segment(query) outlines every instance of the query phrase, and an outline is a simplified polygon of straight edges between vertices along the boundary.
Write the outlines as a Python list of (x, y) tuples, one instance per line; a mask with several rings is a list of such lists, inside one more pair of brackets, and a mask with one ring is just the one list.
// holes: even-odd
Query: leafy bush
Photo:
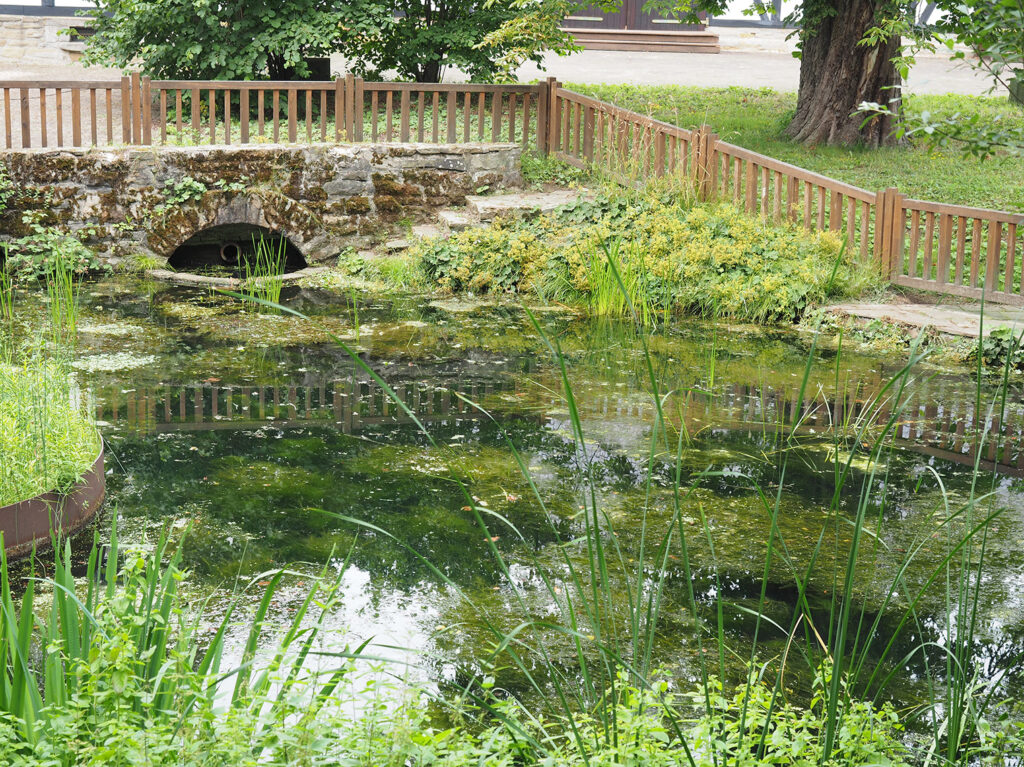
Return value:
[(584, 201), (531, 221), (497, 221), (487, 227), (461, 232), (444, 241), (432, 240), (415, 249), (431, 279), (444, 290), (492, 293), (536, 292), (547, 297), (589, 305), (608, 303), (592, 297), (618, 284), (606, 267), (611, 248), (618, 254), (617, 271), (629, 275), (635, 289), (633, 299), (651, 309), (755, 320), (796, 319), (809, 305), (820, 302), (845, 285), (846, 269), (834, 286), (830, 281), (841, 251), (841, 241), (831, 233), (812, 234), (791, 225), (777, 226), (749, 216), (729, 203), (693, 205), (679, 193), (652, 191), (638, 197), (612, 193), (595, 201)]
[(446, 240), (432, 240), (413, 249), (413, 256), (421, 259), (429, 278), (443, 290), (488, 293), (515, 293), (529, 287), (537, 269), (556, 254), (553, 244), (542, 236), (542, 231), (549, 228), (550, 220), (546, 219), (536, 224), (525, 224), (499, 219), (489, 226), (465, 230)]
[(1024, 368), (1024, 331), (1015, 331), (1012, 327), (1004, 326), (993, 329), (982, 341), (980, 349), (974, 348), (971, 358), (976, 361), (980, 352), (983, 364), (989, 367), (1002, 369), (1008, 366), (1010, 370), (1018, 370)]
[(95, 252), (74, 235), (42, 223), (38, 215), (26, 212), (24, 219), (30, 230), (30, 234), (12, 241), (6, 257), (6, 269), (22, 279), (39, 279), (58, 270), (82, 274), (103, 269), (104, 265)]

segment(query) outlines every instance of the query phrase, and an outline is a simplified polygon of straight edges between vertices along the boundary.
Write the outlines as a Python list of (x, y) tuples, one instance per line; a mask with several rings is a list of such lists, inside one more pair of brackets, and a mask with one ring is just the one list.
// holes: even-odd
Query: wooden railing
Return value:
[(259, 142), (418, 141), (438, 142), (507, 141), (529, 145), (535, 138), (542, 86), (459, 84), (369, 83), (350, 75), (330, 81), (195, 81), (151, 80), (138, 74), (107, 82), (0, 81), (3, 100), (3, 144), (7, 149), (128, 145), (209, 144), (242, 145)]
[(909, 199), (894, 188), (877, 191), (864, 190), (722, 141), (705, 126), (691, 131), (566, 89), (553, 78), (535, 85), (441, 84), (366, 82), (350, 74), (331, 81), (188, 81), (154, 80), (134, 74), (119, 80), (65, 82), (1, 81), (3, 146), (8, 149), (120, 145), (245, 144), (264, 142), (439, 142), (508, 141), (549, 153), (575, 165), (597, 168), (627, 183), (665, 176), (683, 177), (701, 199), (730, 199), (749, 213), (777, 222), (788, 221), (814, 231), (833, 231), (845, 238), (848, 251), (865, 264), (872, 264), (897, 285), (1024, 306), (1024, 257), (1017, 239), (1024, 215)]
[(562, 88), (554, 79), (547, 80), (550, 109), (545, 148), (574, 165), (597, 166), (628, 183), (671, 174), (681, 174), (689, 180), (700, 199), (730, 199), (748, 212), (777, 222), (785, 220), (815, 231), (834, 231), (845, 237), (848, 252), (867, 264), (872, 263), (896, 285), (1024, 306), (1024, 236), (1018, 237), (1018, 229), (1024, 228), (1024, 214), (909, 199), (892, 187), (873, 193), (719, 140), (706, 126), (691, 132)]

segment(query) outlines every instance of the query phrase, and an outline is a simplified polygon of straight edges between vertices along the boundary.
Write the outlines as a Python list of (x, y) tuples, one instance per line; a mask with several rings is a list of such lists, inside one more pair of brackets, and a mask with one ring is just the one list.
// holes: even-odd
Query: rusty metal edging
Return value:
[(28, 555), (33, 549), (47, 547), (51, 541), (51, 530), (64, 536), (72, 534), (90, 522), (102, 505), (105, 498), (105, 473), (104, 468), (105, 448), (101, 440), (100, 453), (82, 479), (67, 493), (47, 492), (26, 500), (0, 507), (0, 531), (3, 535), (4, 546), (7, 557), (16, 558)]

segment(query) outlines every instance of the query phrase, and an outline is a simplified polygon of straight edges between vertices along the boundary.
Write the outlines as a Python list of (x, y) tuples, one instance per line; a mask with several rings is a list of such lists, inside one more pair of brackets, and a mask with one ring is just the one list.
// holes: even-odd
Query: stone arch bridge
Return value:
[(70, 230), (111, 264), (144, 255), (150, 266), (163, 266), (181, 244), (210, 228), (230, 226), (267, 230), (287, 238), (307, 263), (324, 261), (337, 255), (344, 247), (385, 234), (388, 226), (398, 221), (423, 219), (439, 207), (462, 204), (479, 187), (517, 186), (520, 182), (519, 147), (513, 144), (321, 144), (305, 145), (256, 144), (237, 147), (170, 146), (114, 149), (34, 149), (7, 151), (2, 156), (16, 194), (0, 217), (0, 238), (21, 236), (29, 231), (23, 214), (34, 214), (41, 222)]

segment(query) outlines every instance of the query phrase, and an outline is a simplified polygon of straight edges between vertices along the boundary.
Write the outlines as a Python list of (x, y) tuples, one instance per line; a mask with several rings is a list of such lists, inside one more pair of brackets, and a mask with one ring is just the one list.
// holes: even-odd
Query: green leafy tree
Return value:
[(397, 72), (400, 77), (420, 82), (439, 82), (447, 67), (457, 67), (475, 80), (509, 79), (514, 69), (526, 61), (540, 63), (545, 50), (565, 51), (571, 48), (570, 36), (558, 29), (567, 3), (544, 0), (393, 0), (389, 2), (365, 2), (361, 11), (373, 17), (374, 32), (347, 28), (341, 39), (341, 49), (355, 72), (364, 76), (378, 78), (389, 72)]
[[(964, 44), (969, 52), (954, 50), (954, 57), (967, 62), (991, 77), (995, 83), (1013, 91), (1024, 88), (1024, 0), (939, 0), (938, 5), (945, 13), (936, 26), (946, 36), (945, 40), (951, 48), (954, 40)], [(1024, 101), (1024, 89), (1020, 97)]]
[(527, 60), (539, 62), (545, 50), (569, 51), (571, 39), (559, 29), (563, 7), (561, 0), (285, 0), (224, 0), (216, 4), (205, 0), (94, 0), (96, 7), (88, 12), (96, 34), (88, 39), (86, 63), (140, 68), (153, 77), (179, 79), (295, 79), (309, 76), (308, 58), (343, 53), (352, 71), (375, 79), (394, 72), (402, 79), (436, 83), (448, 67), (458, 67), (475, 80), (507, 79), (515, 68)]
[(87, 11), (96, 34), (89, 38), (85, 53), (86, 63), (118, 66), (123, 69), (140, 66), (143, 72), (154, 77), (176, 79), (251, 79), (268, 76), (272, 79), (293, 79), (307, 77), (310, 73), (307, 58), (329, 55), (334, 50), (344, 22), (349, 24), (345, 6), (322, 0), (225, 0), (215, 3), (204, 0), (95, 0), (96, 7)]

